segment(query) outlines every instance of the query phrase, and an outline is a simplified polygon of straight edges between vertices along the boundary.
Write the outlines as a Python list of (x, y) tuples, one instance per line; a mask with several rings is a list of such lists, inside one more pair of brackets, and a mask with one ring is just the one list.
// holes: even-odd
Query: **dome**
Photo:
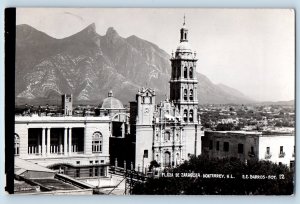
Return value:
[(178, 45), (178, 46), (176, 51), (183, 52), (192, 52), (191, 49), (191, 48), (188, 42), (184, 41), (182, 42)]
[(124, 109), (124, 107), (121, 101), (113, 97), (113, 94), (111, 90), (108, 94), (108, 97), (104, 99), (102, 104), (101, 109)]

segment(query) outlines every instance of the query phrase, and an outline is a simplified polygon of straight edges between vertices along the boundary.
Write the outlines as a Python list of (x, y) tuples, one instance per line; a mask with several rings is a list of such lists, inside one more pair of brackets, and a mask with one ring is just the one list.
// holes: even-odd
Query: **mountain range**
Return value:
[[(60, 95), (64, 93), (72, 93), (75, 103), (80, 103), (101, 104), (102, 100), (107, 97), (108, 90), (112, 90), (115, 97), (119, 99), (126, 105), (129, 101), (135, 100), (135, 95), (140, 87), (149, 87), (155, 89), (157, 94), (157, 101), (164, 99), (169, 92), (169, 81), (171, 73), (170, 55), (156, 45), (148, 41), (142, 39), (134, 35), (126, 38), (121, 37), (114, 28), (110, 27), (104, 36), (97, 34), (95, 24), (90, 25), (81, 31), (71, 36), (61, 39), (54, 38), (26, 24), (16, 25), (16, 48), (15, 81), (15, 94), (16, 104), (22, 104), (26, 103), (35, 104), (43, 104), (47, 103), (52, 104), (60, 104)], [(223, 84), (214, 84), (203, 74), (197, 73), (198, 85), (198, 98), (200, 104), (250, 103), (253, 101), (237, 90)], [(175, 48), (177, 42), (173, 42)]]

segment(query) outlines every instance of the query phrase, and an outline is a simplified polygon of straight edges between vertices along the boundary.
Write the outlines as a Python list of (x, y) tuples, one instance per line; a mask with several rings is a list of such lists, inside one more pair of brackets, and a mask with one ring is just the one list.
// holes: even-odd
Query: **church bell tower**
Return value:
[(170, 99), (178, 109), (181, 115), (183, 122), (187, 124), (198, 124), (197, 111), (198, 107), (197, 90), (197, 86), (198, 82), (196, 76), (196, 63), (197, 61), (195, 52), (193, 53), (188, 42), (188, 30), (185, 24), (185, 15), (184, 18), (184, 22), (182, 27), (180, 30), (180, 42), (176, 50), (175, 55), (172, 51), (171, 63), (172, 71), (170, 82)]

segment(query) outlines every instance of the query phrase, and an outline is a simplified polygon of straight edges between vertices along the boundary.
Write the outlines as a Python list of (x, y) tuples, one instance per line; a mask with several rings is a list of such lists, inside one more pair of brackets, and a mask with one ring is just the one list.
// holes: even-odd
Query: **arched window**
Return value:
[(92, 152), (95, 153), (102, 153), (103, 138), (102, 134), (98, 131), (96, 132), (94, 132), (92, 138)]
[(164, 156), (163, 161), (163, 166), (166, 167), (170, 167), (171, 165), (171, 158), (170, 160), (171, 155), (169, 151), (166, 151), (163, 156)]
[(194, 68), (190, 67), (189, 74), (189, 78), (193, 79), (191, 78), (193, 78), (193, 69)]
[(166, 131), (164, 135), (164, 139), (165, 141), (169, 141), (170, 139), (170, 132)]
[(15, 154), (14, 152), (15, 155), (19, 155), (20, 143), (20, 138), (18, 134), (14, 134), (14, 146)]
[(187, 117), (188, 111), (186, 110), (184, 110), (184, 112), (183, 116), (184, 122), (187, 122)]
[(187, 78), (187, 67), (184, 67), (184, 78)]
[(193, 100), (193, 89), (190, 89), (190, 93), (189, 98), (191, 100)]
[(193, 122), (193, 110), (190, 110), (189, 113), (189, 121), (192, 122)]
[(187, 98), (187, 89), (184, 89), (184, 99), (186, 102)]

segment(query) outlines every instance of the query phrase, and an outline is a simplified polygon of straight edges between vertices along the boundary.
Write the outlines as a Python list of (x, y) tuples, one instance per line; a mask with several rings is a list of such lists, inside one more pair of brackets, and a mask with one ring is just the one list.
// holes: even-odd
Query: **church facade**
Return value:
[(135, 102), (131, 102), (130, 107), (131, 132), (135, 146), (135, 169), (143, 172), (147, 171), (151, 161), (156, 161), (163, 168), (177, 166), (192, 155), (197, 155), (201, 154), (201, 137), (203, 134), (201, 127), (200, 118), (197, 113), (198, 107), (197, 91), (196, 64), (197, 60), (195, 51), (193, 54), (188, 42), (188, 30), (184, 23), (180, 31), (180, 43), (176, 50), (175, 54), (172, 52), (171, 64), (172, 69), (170, 81), (170, 98), (155, 104), (155, 91), (149, 88), (143, 88), (138, 91)]

